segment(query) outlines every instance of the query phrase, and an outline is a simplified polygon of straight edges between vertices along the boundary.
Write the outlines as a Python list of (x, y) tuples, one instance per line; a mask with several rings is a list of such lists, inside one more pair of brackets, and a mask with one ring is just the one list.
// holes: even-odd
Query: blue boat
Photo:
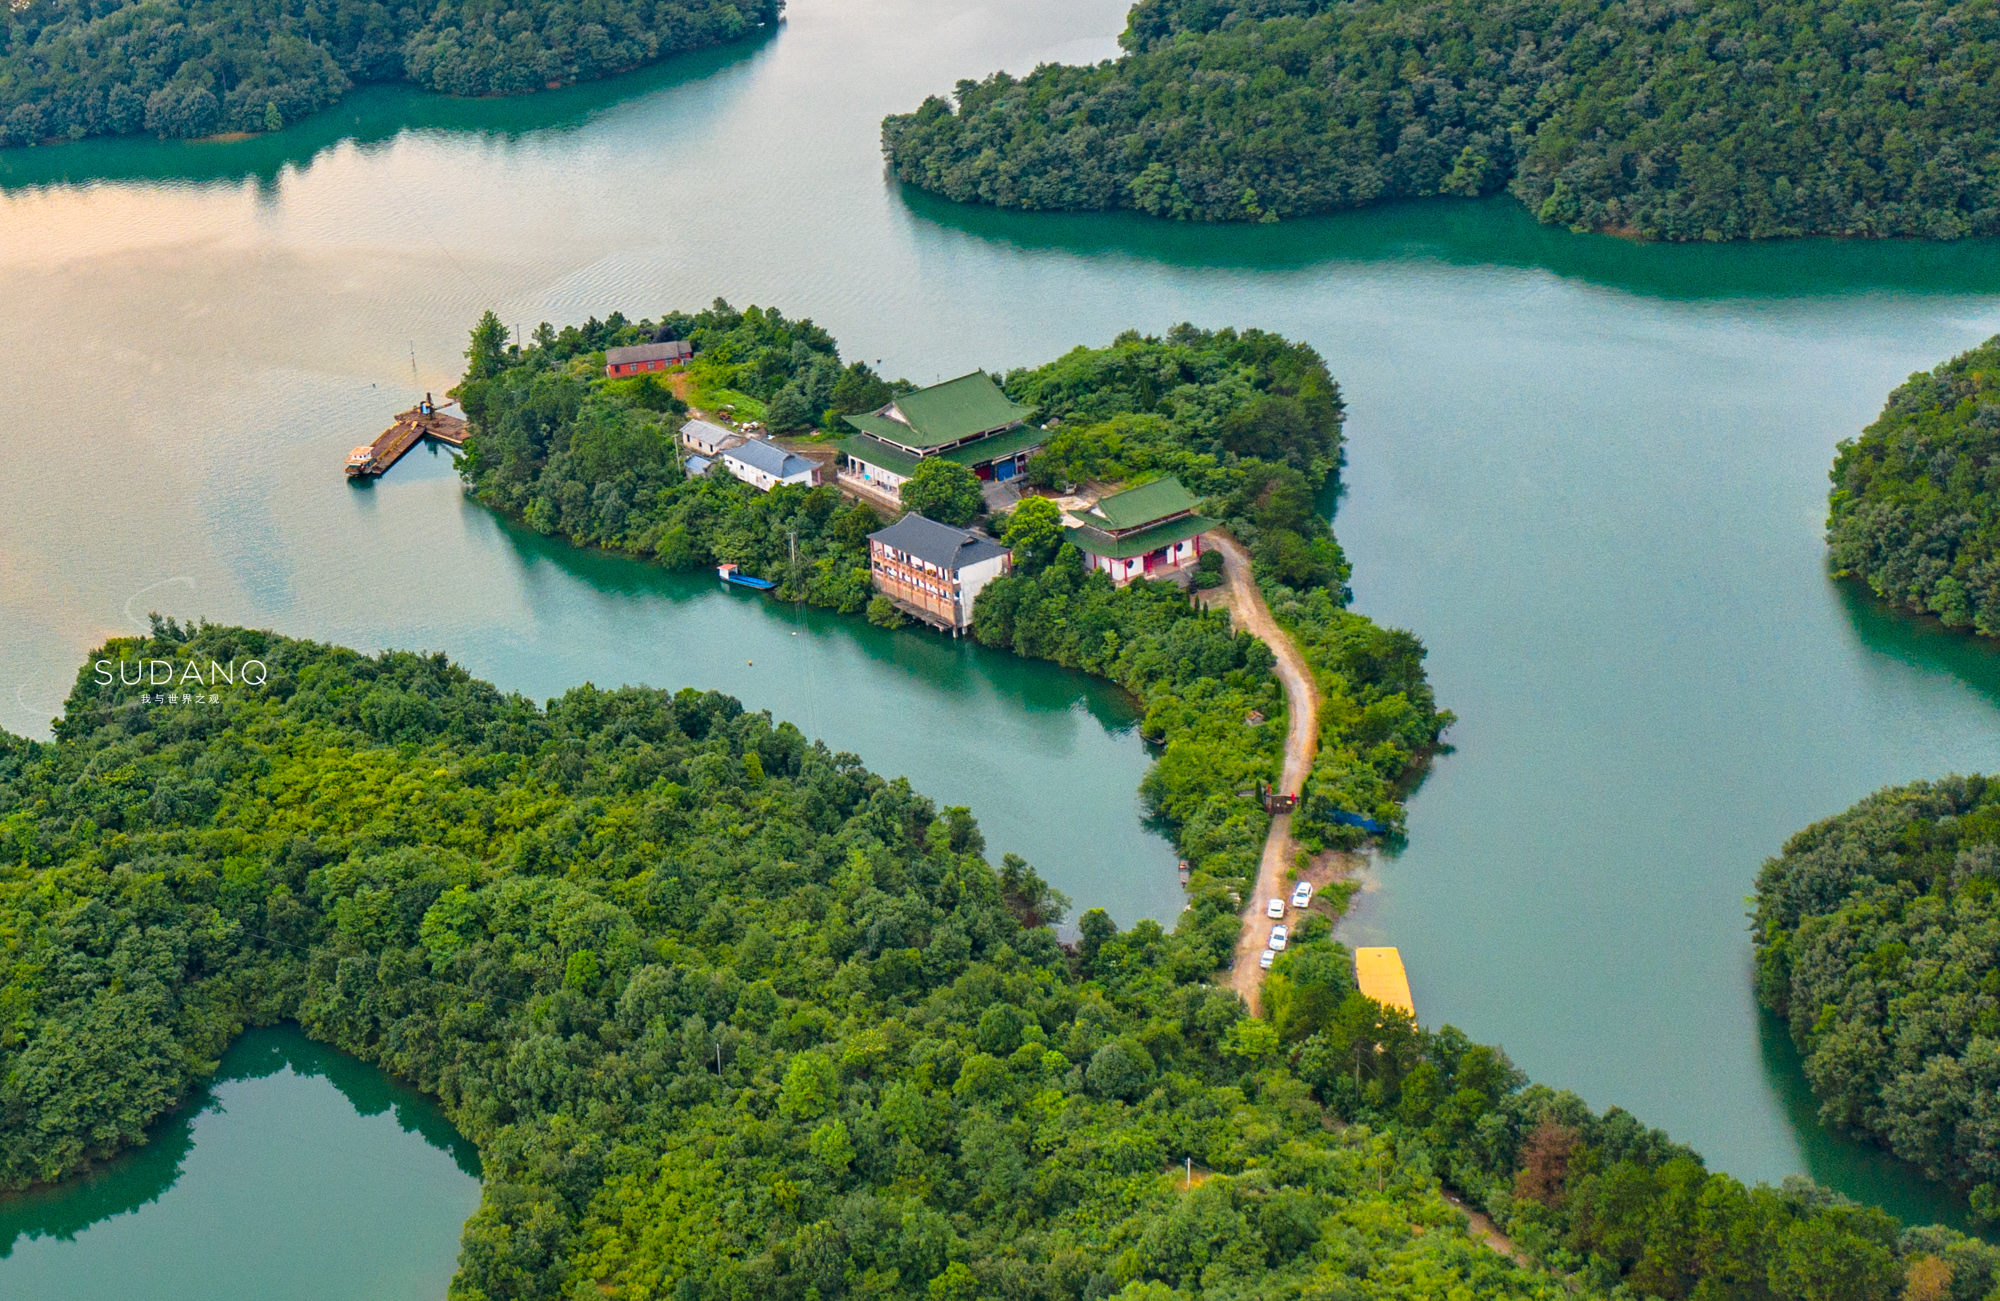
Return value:
[(777, 584), (770, 580), (742, 574), (738, 566), (732, 563), (726, 563), (718, 567), (719, 576), (726, 582), (735, 584), (762, 591), (774, 590)]

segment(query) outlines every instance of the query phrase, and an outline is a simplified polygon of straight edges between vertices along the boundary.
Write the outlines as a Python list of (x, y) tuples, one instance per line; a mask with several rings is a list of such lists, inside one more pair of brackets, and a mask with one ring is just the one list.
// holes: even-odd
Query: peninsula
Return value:
[(2000, 455), (2000, 336), (1927, 372), (1913, 375), (1890, 395), (1879, 418), (1857, 438), (1841, 442), (1833, 468), (1827, 538), (1835, 574), (1864, 581), (1876, 597), (1906, 610), (1936, 616), (1947, 626), (1987, 637), (2000, 636), (2000, 478), (1995, 475), (1995, 458)]
[(1042, 212), (1121, 209), (1197, 221), (1271, 221), (1394, 199), (1511, 193), (1542, 222), (1661, 240), (1707, 241), (1817, 235), (1949, 238), (2000, 233), (2000, 83), (1989, 72), (2000, 43), (1994, 10), (1982, 0), (1917, 0), (1901, 5), (1763, 1), (1725, 5), (1598, 3), (1593, 0), (1250, 0), (1143, 0), (1131, 10), (1120, 59), (1086, 67), (1046, 65), (1021, 78), (998, 72), (883, 122), (883, 149), (898, 180), (953, 200)]
[[(1017, 857), (991, 867), (977, 821), (716, 692), (578, 687), (544, 707), (476, 680), (441, 655), (362, 654), (252, 630), (157, 621), (149, 635), (106, 642), (81, 669), (49, 744), (0, 735), (0, 1005), (0, 1185), (57, 1180), (135, 1143), (205, 1075), (241, 1028), (285, 1020), (432, 1093), (483, 1157), (483, 1201), (465, 1228), (453, 1297), (768, 1297), (1263, 1299), (1747, 1295), (1791, 1300), (1987, 1294), (2000, 1251), (1942, 1228), (1913, 1229), (1805, 1186), (1748, 1189), (1631, 1117), (1525, 1081), (1502, 1054), (1447, 1027), (1432, 1035), (1356, 992), (1349, 956), (1321, 933), (1284, 954), (1265, 981), (1263, 1019), (1220, 984), (1204, 924), (1142, 922), (1123, 933), (1092, 911), (1069, 947), (1050, 930), (1065, 904)], [(269, 671), (186, 696), (94, 672), (96, 661), (247, 662)], [(1494, 1216), (1514, 1254), (1476, 1240), (1440, 1182)]]
[(1759, 873), (1756, 898), (1757, 993), (1762, 1004), (1787, 1020), (1825, 1123), (1883, 1146), (1935, 1178), (1968, 1189), (1974, 1213), (1987, 1224), (2000, 1221), (2000, 982), (2000, 779), (1955, 776), (1878, 791), (1842, 814), (1799, 831)]
[(564, 0), (506, 0), (494, 6), (447, 0), (418, 8), (355, 0), (301, 6), (252, 4), (249, 0), (118, 0), (92, 5), (58, 0), (8, 4), (0, 50), (0, 147), (144, 132), (163, 138), (198, 138), (221, 133), (274, 131), (331, 106), (356, 84), (400, 81), (458, 97), (517, 94), (572, 84), (636, 68), (670, 54), (736, 40), (780, 20), (784, 0), (594, 0), (581, 8)]

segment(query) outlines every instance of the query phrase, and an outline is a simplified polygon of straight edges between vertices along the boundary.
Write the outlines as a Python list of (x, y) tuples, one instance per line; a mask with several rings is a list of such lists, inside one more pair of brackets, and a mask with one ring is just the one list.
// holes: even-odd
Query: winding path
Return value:
[[(1278, 790), (1283, 794), (1300, 795), (1316, 750), (1320, 699), (1314, 677), (1293, 640), (1276, 624), (1252, 576), (1250, 558), (1236, 540), (1217, 530), (1205, 536), (1223, 554), (1225, 583), (1219, 591), (1236, 627), (1257, 636), (1274, 652), (1276, 673), (1287, 696), (1288, 729)], [(1270, 924), (1263, 912), (1267, 899), (1286, 896), (1285, 878), (1295, 855), (1288, 812), (1272, 818), (1254, 888), (1245, 900), (1238, 940), (1228, 980), (1254, 1013), (1259, 1015), (1262, 971), (1259, 964)]]

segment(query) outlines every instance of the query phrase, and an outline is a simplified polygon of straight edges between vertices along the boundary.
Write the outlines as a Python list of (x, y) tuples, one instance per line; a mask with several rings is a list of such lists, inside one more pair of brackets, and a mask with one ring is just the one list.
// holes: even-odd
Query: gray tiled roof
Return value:
[(737, 460), (777, 479), (782, 479), (813, 469), (813, 462), (785, 451), (766, 441), (752, 440), (723, 452), (725, 457)]
[(745, 441), (744, 436), (704, 419), (694, 418), (686, 421), (682, 427), (681, 434), (684, 439), (701, 442), (718, 448)]
[(976, 531), (952, 527), (912, 512), (905, 515), (895, 523), (870, 535), (870, 539), (934, 564), (945, 570), (953, 571), (1007, 552), (1007, 548), (992, 538)]
[(607, 349), (605, 353), (605, 365), (610, 366), (655, 361), (676, 361), (688, 358), (692, 352), (691, 344), (686, 341), (668, 341)]

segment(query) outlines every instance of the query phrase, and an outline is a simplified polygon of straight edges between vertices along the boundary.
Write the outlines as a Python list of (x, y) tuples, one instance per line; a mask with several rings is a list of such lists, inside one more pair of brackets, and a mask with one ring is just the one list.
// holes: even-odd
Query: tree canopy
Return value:
[(409, 81), (432, 91), (465, 96), (523, 93), (627, 71), (673, 53), (733, 40), (779, 19), (783, 0), (511, 0), (493, 5), (447, 0), (418, 9), (365, 0), (301, 4), (278, 0), (16, 0), (0, 16), (0, 146), (133, 132), (188, 139), (220, 132), (272, 130), (328, 107), (359, 82)]
[(946, 524), (961, 527), (971, 524), (985, 509), (980, 481), (971, 469), (940, 457), (927, 457), (920, 462), (900, 491), (900, 501), (909, 510)]
[(1907, 610), (1937, 615), (1949, 627), (1970, 629), (1982, 636), (2000, 636), (2000, 336), (1928, 372), (1914, 375), (1891, 394), (1880, 417), (1856, 439), (1841, 442), (1831, 476), (1833, 483), (1827, 538), (1837, 574), (1861, 578), (1877, 596)]
[(1398, 198), (1513, 193), (1540, 221), (1673, 241), (1816, 235), (1956, 237), (2000, 232), (2000, 82), (1990, 71), (2000, 44), (2000, 17), (1989, 0), (1734, 0), (1709, 6), (1658, 0), (1256, 0), (1144, 0), (1132, 10), (1121, 58), (1089, 67), (1046, 65), (1021, 78), (1001, 72), (883, 122), (883, 147), (899, 180), (955, 200), (1031, 210), (1123, 209), (1201, 221), (1274, 220)]
[[(1998, 1251), (1942, 1229), (1912, 1229), (1802, 1184), (1749, 1190), (1627, 1116), (1524, 1081), (1503, 1055), (1360, 998), (1345, 953), (1311, 926), (1271, 973), (1275, 1021), (1255, 1021), (1217, 984), (1203, 915), (1121, 929), (1092, 909), (1067, 947), (1048, 929), (1066, 903), (1017, 857), (990, 867), (977, 821), (716, 692), (577, 687), (543, 708), (472, 678), (442, 655), (356, 653), (252, 630), (156, 622), (151, 635), (107, 642), (82, 669), (49, 744), (0, 736), (0, 1185), (60, 1178), (134, 1143), (204, 1076), (240, 1027), (284, 1019), (433, 1093), (483, 1155), (483, 1200), (466, 1227), (452, 1298), (1019, 1298), (1050, 1301), (1477, 1296), (1542, 1301), (1606, 1295), (1893, 1299), (1908, 1276), (1972, 1299), (1991, 1289)], [(188, 696), (126, 681), (134, 662), (240, 666), (253, 657), (269, 671)], [(1478, 1245), (1439, 1191), (1442, 1178), (1494, 1212), (1533, 1267)]]
[(1825, 1122), (1872, 1139), (1938, 1177), (1971, 1186), (1974, 1209), (2000, 1220), (2000, 892), (2000, 782), (1974, 775), (1883, 790), (1841, 814), (1797, 833), (1760, 872), (1756, 900), (1759, 999), (1788, 1020)]

